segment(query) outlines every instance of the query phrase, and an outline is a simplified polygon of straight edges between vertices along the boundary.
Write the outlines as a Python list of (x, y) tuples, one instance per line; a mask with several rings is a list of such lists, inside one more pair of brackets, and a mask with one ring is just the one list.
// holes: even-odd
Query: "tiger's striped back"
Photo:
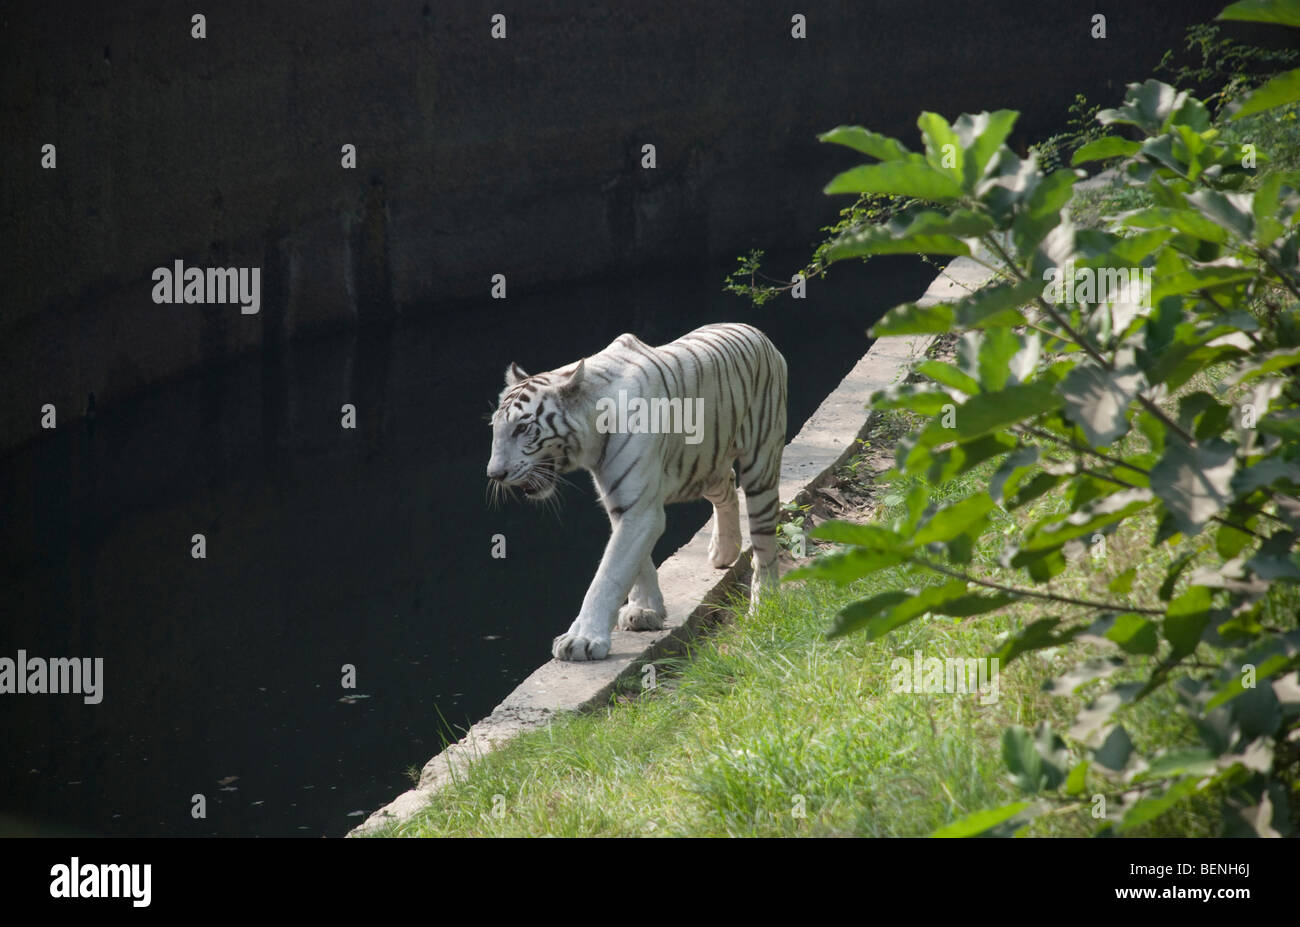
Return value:
[[(548, 498), (560, 474), (581, 467), (590, 471), (613, 528), (611, 540), (570, 632), (556, 638), (553, 653), (559, 659), (598, 659), (608, 652), (610, 630), (616, 618), (623, 627), (639, 630), (662, 626), (664, 607), (650, 553), (664, 526), (664, 504), (706, 497), (716, 512), (709, 552), (712, 565), (722, 568), (734, 562), (742, 547), (735, 473), (745, 494), (754, 559), (751, 600), (777, 581), (776, 523), (779, 512), (779, 483), (786, 428), (787, 364), (764, 333), (742, 322), (703, 326), (668, 344), (654, 348), (627, 333), (597, 354), (533, 377), (511, 364), (493, 422), (494, 438), (488, 476), (502, 485), (521, 488), (530, 498)], [(632, 413), (652, 405), (664, 414), (657, 418)]]

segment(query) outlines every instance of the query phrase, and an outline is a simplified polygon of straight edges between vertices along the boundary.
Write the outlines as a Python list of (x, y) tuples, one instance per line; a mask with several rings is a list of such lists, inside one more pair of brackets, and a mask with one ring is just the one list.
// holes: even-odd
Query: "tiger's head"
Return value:
[(495, 488), (517, 488), (531, 501), (548, 499), (554, 492), (561, 475), (577, 468), (585, 429), (584, 420), (577, 407), (584, 379), (584, 362), (580, 361), (574, 366), (530, 376), (512, 362), (505, 372), (505, 385), (490, 421), (493, 436), (487, 475)]

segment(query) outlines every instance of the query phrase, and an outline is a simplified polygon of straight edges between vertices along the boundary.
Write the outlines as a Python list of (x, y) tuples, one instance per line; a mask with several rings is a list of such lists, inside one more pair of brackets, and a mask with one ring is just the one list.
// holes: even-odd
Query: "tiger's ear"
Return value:
[(576, 367), (563, 383), (558, 388), (558, 392), (561, 398), (567, 400), (572, 398), (580, 392), (584, 381), (585, 369), (585, 360), (580, 360)]
[(530, 376), (516, 364), (512, 362), (505, 372), (505, 384), (507, 388), (513, 387)]

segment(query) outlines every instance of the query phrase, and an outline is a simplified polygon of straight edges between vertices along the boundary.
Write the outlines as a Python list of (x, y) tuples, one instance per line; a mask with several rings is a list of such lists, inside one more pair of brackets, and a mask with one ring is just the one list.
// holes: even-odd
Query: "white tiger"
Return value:
[[(491, 423), (493, 438), (487, 476), (499, 487), (519, 488), (528, 499), (541, 500), (553, 494), (559, 475), (581, 468), (589, 470), (612, 525), (612, 533), (576, 620), (553, 641), (552, 654), (558, 660), (600, 660), (609, 653), (612, 628), (649, 631), (662, 628), (666, 613), (651, 553), (665, 526), (664, 504), (704, 497), (715, 506), (709, 558), (717, 569), (733, 564), (742, 545), (733, 465), (738, 463), (740, 484), (745, 490), (754, 560), (751, 601), (778, 579), (776, 530), (781, 462), (786, 430), (787, 364), (765, 334), (748, 324), (726, 323), (703, 326), (664, 346), (653, 348), (625, 333), (599, 353), (554, 370), (530, 376), (512, 362)], [(688, 427), (671, 431), (635, 415), (610, 415), (611, 407), (636, 408), (635, 400), (653, 402), (652, 411), (676, 410)], [(689, 433), (691, 409), (703, 415), (694, 434)], [(681, 400), (674, 406), (656, 400)]]

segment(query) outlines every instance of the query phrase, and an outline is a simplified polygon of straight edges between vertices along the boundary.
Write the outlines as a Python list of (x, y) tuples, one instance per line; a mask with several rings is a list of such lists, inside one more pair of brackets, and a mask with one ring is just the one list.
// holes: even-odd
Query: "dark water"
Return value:
[[(740, 319), (763, 328), (789, 360), (791, 437), (869, 345), (863, 329), (889, 305), (918, 296), (933, 272), (920, 263), (880, 259), (868, 266), (837, 268), (801, 302), (783, 298), (760, 310), (720, 290), (726, 268), (667, 270), (525, 297), (442, 308), (450, 317), (319, 340), (187, 379), (100, 414), (93, 426), (70, 423), (0, 462), (0, 657), (103, 657), (105, 697), (95, 706), (74, 695), (0, 695), (0, 832), (231, 835), (339, 835), (410, 784), (403, 771), (421, 765), (548, 657), (549, 643), (575, 616), (609, 530), (584, 474), (567, 493), (560, 518), (522, 502), (493, 512), (484, 504), (489, 412), (509, 360), (534, 373), (598, 351), (624, 330), (659, 345), (703, 323)], [(704, 502), (672, 507), (656, 562), (685, 542), (710, 514)], [(341, 404), (356, 404), (358, 428), (340, 429)], [(207, 559), (191, 558), (191, 535), (207, 537)], [(507, 559), (489, 556), (496, 532), (507, 537)], [(206, 796), (207, 818), (191, 817), (193, 795)], [(356, 668), (356, 689), (341, 688), (343, 664)], [(803, 253), (769, 265), (796, 269)]]

